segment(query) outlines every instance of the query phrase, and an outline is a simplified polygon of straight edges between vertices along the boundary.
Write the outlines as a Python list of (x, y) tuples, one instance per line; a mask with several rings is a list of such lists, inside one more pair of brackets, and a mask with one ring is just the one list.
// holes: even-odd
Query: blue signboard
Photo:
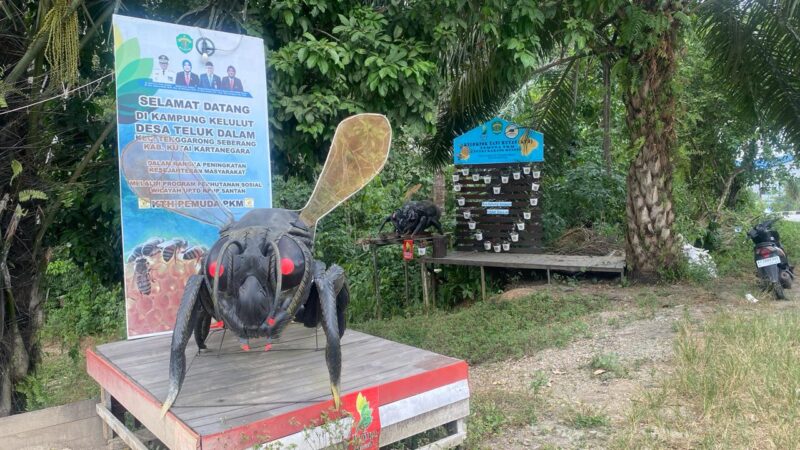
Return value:
[(497, 117), (479, 126), (456, 138), (453, 142), (454, 164), (483, 164), (544, 162), (544, 143), (542, 134), (528, 127), (522, 127)]
[(219, 227), (255, 208), (271, 208), (266, 75), (263, 40), (252, 37), (116, 15), (113, 19), (122, 220), (127, 328), (129, 338), (171, 331), (186, 280), (200, 269), (202, 258), (219, 236)]

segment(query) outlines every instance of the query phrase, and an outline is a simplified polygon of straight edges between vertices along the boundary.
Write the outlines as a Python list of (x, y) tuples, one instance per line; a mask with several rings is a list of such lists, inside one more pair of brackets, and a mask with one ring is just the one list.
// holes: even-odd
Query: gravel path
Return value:
[[(500, 390), (513, 394), (528, 390), (535, 379), (542, 385), (535, 424), (506, 431), (480, 444), (480, 448), (503, 449), (574, 448), (603, 448), (608, 447), (611, 429), (623, 423), (632, 400), (644, 390), (655, 387), (668, 374), (673, 351), (672, 347), (680, 320), (702, 320), (720, 306), (719, 298), (707, 291), (690, 287), (675, 291), (671, 288), (658, 297), (646, 289), (622, 289), (611, 286), (585, 286), (576, 290), (603, 295), (620, 300), (614, 310), (596, 314), (588, 320), (592, 328), (592, 337), (575, 341), (564, 348), (548, 349), (526, 358), (481, 365), (470, 369), (470, 383), (473, 395)], [(619, 373), (598, 373), (590, 367), (592, 360), (601, 355), (611, 355), (618, 363)], [(580, 416), (597, 416), (606, 423), (597, 427), (574, 422)], [(511, 301), (524, 293), (510, 291), (502, 297)], [(569, 291), (576, 288), (560, 288)], [(642, 306), (642, 298), (648, 301)]]

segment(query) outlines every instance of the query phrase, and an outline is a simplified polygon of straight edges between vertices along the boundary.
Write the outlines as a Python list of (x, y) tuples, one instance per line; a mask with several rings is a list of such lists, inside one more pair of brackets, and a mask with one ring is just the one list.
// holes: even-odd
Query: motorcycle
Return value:
[(772, 229), (772, 225), (780, 219), (775, 218), (759, 223), (747, 232), (747, 236), (754, 242), (754, 258), (759, 276), (767, 284), (767, 288), (772, 290), (777, 300), (786, 300), (784, 289), (791, 289), (794, 278), (793, 266), (789, 264), (788, 258), (780, 242), (780, 237), (778, 232)]

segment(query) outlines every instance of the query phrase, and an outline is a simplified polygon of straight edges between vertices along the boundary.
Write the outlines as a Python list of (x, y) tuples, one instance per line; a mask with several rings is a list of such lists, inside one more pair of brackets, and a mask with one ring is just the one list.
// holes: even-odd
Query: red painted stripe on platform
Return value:
[[(323, 412), (327, 412), (326, 420), (334, 420), (340, 417), (333, 412), (333, 400), (328, 400), (277, 416), (268, 418), (211, 435), (202, 436), (201, 449), (206, 450), (227, 449), (225, 450), (246, 449), (255, 445), (279, 439), (301, 431), (313, 421), (319, 419)], [(463, 360), (425, 372), (379, 385), (367, 387), (359, 391), (377, 387), (381, 406), (449, 384), (468, 379), (468, 365)]]
[[(200, 449), (200, 437), (194, 430), (176, 417), (171, 411), (162, 419), (160, 418), (161, 402), (103, 357), (97, 354), (91, 349), (86, 349), (87, 373), (104, 389), (130, 412), (152, 432), (161, 439), (166, 439), (166, 444), (174, 446), (179, 449)], [(162, 431), (161, 436), (158, 431)]]
[(452, 364), (437, 369), (433, 371), (426, 372), (390, 382), (379, 386), (379, 394), (381, 405), (387, 404), (425, 392), (449, 384), (462, 380), (468, 379), (468, 364), (463, 361), (459, 361)]

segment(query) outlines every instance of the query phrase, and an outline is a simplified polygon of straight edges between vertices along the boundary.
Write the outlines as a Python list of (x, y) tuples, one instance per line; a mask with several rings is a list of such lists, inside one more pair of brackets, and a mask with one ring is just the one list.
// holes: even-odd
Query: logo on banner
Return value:
[(193, 38), (187, 34), (182, 33), (176, 36), (176, 42), (178, 49), (184, 53), (188, 53), (192, 50), (193, 46)]
[(213, 56), (216, 50), (214, 43), (209, 38), (203, 37), (198, 40), (196, 46), (198, 53), (202, 54), (206, 54), (208, 57)]
[(404, 260), (412, 260), (413, 258), (413, 249), (414, 247), (413, 240), (404, 240), (402, 245), (403, 255)]

